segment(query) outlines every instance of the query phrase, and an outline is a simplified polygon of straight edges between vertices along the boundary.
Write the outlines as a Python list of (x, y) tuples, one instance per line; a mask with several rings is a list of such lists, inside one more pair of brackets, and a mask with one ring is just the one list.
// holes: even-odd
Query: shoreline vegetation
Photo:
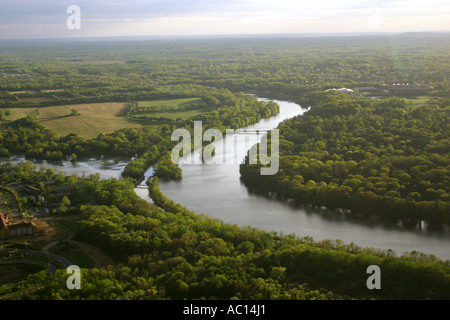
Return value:
[[(134, 191), (135, 182), (141, 180), (149, 167), (159, 162), (159, 178), (181, 178), (182, 171), (169, 161), (167, 152), (174, 146), (169, 137), (174, 129), (184, 127), (192, 133), (192, 119), (203, 121), (203, 129), (235, 129), (255, 123), (279, 112), (274, 102), (260, 102), (247, 92), (272, 99), (289, 100), (311, 108), (305, 115), (280, 123), (280, 174), (274, 177), (256, 175), (260, 165), (241, 165), (242, 179), (251, 187), (279, 194), (303, 203), (345, 209), (368, 215), (381, 213), (385, 219), (399, 219), (411, 225), (423, 219), (437, 225), (449, 222), (448, 150), (450, 82), (442, 76), (450, 69), (448, 35), (429, 38), (421, 36), (395, 39), (397, 62), (409, 68), (396, 68), (391, 57), (392, 38), (301, 39), (223, 40), (216, 42), (174, 42), (169, 49), (164, 42), (155, 41), (143, 51), (144, 42), (79, 44), (62, 54), (59, 45), (27, 49), (10, 43), (1, 50), (0, 91), (0, 157), (23, 153), (25, 157), (55, 161), (98, 155), (130, 156), (135, 158), (125, 167), (121, 179), (101, 180), (95, 175), (86, 178), (64, 177), (48, 170), (35, 172), (32, 166), (26, 164), (15, 167), (2, 166), (1, 182), (55, 179), (74, 188), (69, 198), (72, 212), (82, 216), (74, 225), (75, 239), (97, 245), (118, 264), (104, 268), (82, 268), (83, 290), (65, 290), (66, 270), (58, 270), (52, 277), (45, 272), (33, 273), (22, 286), (0, 286), (0, 294), (22, 299), (306, 299), (450, 299), (450, 264), (433, 256), (413, 251), (398, 257), (393, 253), (327, 240), (321, 242), (232, 225), (190, 211), (168, 198), (159, 189), (157, 176), (146, 181), (155, 206), (139, 198)], [(119, 116), (134, 124), (124, 129), (123, 122), (114, 122), (117, 130), (85, 138), (74, 132), (60, 136), (46, 127), (42, 117), (67, 121), (86, 119), (87, 110), (76, 104), (120, 102), (124, 104)], [(406, 79), (433, 86), (428, 101), (408, 102), (393, 96), (371, 97), (360, 94), (348, 96), (335, 92), (324, 93), (329, 88), (379, 85), (381, 81)], [(369, 290), (366, 285), (369, 265), (381, 266), (383, 273), (383, 290)], [(53, 114), (45, 107), (71, 105), (65, 114)], [(71, 63), (80, 59), (88, 61), (122, 61), (118, 63)], [(17, 112), (26, 112), (26, 116), (14, 118)], [(410, 52), (422, 59), (411, 59)]]
[[(68, 276), (65, 270), (57, 270), (53, 276), (44, 271), (32, 275), (19, 288), (7, 285), (0, 286), (0, 294), (22, 299), (261, 299), (289, 300), (308, 299), (342, 300), (357, 299), (445, 299), (449, 293), (449, 264), (433, 257), (414, 252), (397, 258), (393, 252), (361, 248), (352, 243), (346, 244), (336, 241), (315, 242), (309, 237), (300, 239), (290, 235), (284, 235), (248, 227), (242, 228), (191, 211), (167, 198), (158, 188), (158, 177), (148, 178), (149, 192), (160, 208), (147, 202), (136, 195), (132, 181), (113, 179), (100, 180), (94, 175), (86, 178), (57, 176), (75, 187), (71, 200), (81, 218), (71, 225), (75, 240), (95, 244), (111, 257), (117, 265), (103, 268), (82, 268), (83, 290), (65, 290), (64, 284)], [(369, 265), (378, 265), (383, 267), (383, 290), (369, 290), (366, 286), (366, 270)], [(34, 171), (32, 165), (9, 169), (17, 175), (52, 178), (48, 172)]]
[[(170, 140), (170, 132), (177, 128), (185, 128), (193, 132), (192, 120), (174, 119), (167, 118), (157, 126), (146, 126), (142, 128), (131, 128), (121, 129), (109, 134), (99, 134), (96, 138), (84, 139), (74, 132), (64, 136), (58, 136), (52, 131), (44, 127), (42, 123), (29, 115), (23, 118), (4, 124), (10, 129), (1, 132), (2, 144), (0, 148), (0, 156), (7, 157), (13, 154), (24, 154), (26, 158), (43, 159), (53, 161), (58, 161), (69, 157), (78, 159), (95, 155), (138, 156), (127, 165), (123, 172), (123, 177), (128, 177), (139, 181), (150, 166), (156, 164), (160, 156), (171, 150), (174, 145)], [(261, 102), (255, 97), (241, 93), (232, 93), (227, 90), (210, 89), (202, 94), (203, 103), (208, 104), (208, 111), (197, 115), (195, 119), (203, 122), (203, 129), (206, 130), (211, 127), (224, 131), (228, 128), (234, 129), (255, 123), (262, 119), (277, 114), (280, 106), (272, 102)], [(199, 91), (196, 95), (201, 95)]]
[(377, 102), (366, 98), (356, 99), (340, 94), (321, 95), (322, 101), (301, 116), (290, 119), (280, 124), (280, 170), (276, 176), (263, 176), (259, 174), (261, 165), (250, 165), (248, 161), (240, 166), (241, 178), (248, 187), (261, 193), (273, 193), (302, 204), (328, 208), (332, 210), (344, 210), (353, 214), (364, 216), (377, 216), (394, 224), (400, 221), (406, 226), (415, 226), (425, 221), (431, 229), (439, 229), (450, 225), (450, 214), (449, 153), (448, 148), (450, 125), (446, 119), (450, 118), (449, 100), (431, 100), (423, 107), (407, 107), (401, 99), (391, 99)]

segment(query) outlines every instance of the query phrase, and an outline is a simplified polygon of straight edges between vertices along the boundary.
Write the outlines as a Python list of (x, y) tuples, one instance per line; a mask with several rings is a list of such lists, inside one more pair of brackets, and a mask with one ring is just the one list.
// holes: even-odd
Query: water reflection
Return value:
[(62, 161), (56, 161), (54, 162), (45, 160), (27, 159), (17, 156), (12, 156), (14, 157), (0, 159), (0, 161), (15, 164), (25, 161), (30, 161), (35, 165), (37, 169), (52, 169), (56, 171), (61, 171), (68, 175), (76, 174), (80, 176), (88, 176), (92, 174), (99, 174), (100, 178), (104, 179), (113, 178), (119, 179), (125, 166), (133, 159), (129, 157), (115, 157), (107, 158), (103, 157), (95, 158), (82, 159), (73, 162), (68, 160)]
[[(249, 226), (285, 234), (294, 234), (301, 237), (309, 236), (318, 241), (328, 239), (334, 240), (338, 239), (345, 243), (353, 242), (362, 247), (371, 247), (383, 250), (391, 249), (399, 254), (415, 250), (434, 255), (443, 259), (450, 259), (450, 234), (442, 231), (425, 228), (420, 229), (403, 225), (395, 221), (391, 223), (377, 219), (342, 213), (305, 206), (298, 204), (291, 200), (280, 198), (275, 195), (259, 194), (253, 190), (247, 188), (240, 180), (239, 163), (234, 164), (196, 165), (182, 164), (183, 178), (180, 182), (168, 181), (160, 181), (160, 188), (164, 194), (175, 201), (196, 212), (220, 219), (227, 223), (236, 224), (240, 226)], [(262, 121), (244, 129), (272, 129), (285, 119), (300, 115), (306, 111), (296, 104), (290, 102), (276, 101), (280, 106), (280, 115)], [(248, 151), (248, 146), (239, 146), (231, 151), (221, 147), (227, 143), (226, 139), (233, 137), (224, 136), (224, 141), (216, 143), (216, 156), (226, 159), (237, 154), (238, 158), (243, 159)], [(252, 143), (257, 143), (256, 134), (250, 137)]]
[[(450, 234), (448, 230), (430, 230), (429, 226), (421, 229), (405, 226), (395, 221), (389, 222), (331, 211), (321, 210), (272, 195), (264, 195), (247, 188), (240, 180), (239, 161), (233, 164), (211, 165), (181, 165), (183, 172), (183, 178), (180, 182), (170, 181), (160, 181), (160, 187), (166, 196), (194, 211), (240, 226), (249, 226), (283, 234), (294, 234), (301, 237), (310, 237), (318, 241), (328, 239), (334, 240), (338, 239), (347, 244), (353, 242), (362, 247), (369, 247), (385, 250), (391, 249), (399, 255), (414, 250), (434, 255), (442, 259), (450, 259)], [(91, 174), (99, 174), (101, 178), (119, 178), (123, 169), (132, 158), (91, 158), (75, 162), (65, 161), (58, 163), (52, 163), (45, 161), (35, 161), (36, 167), (49, 168), (62, 171), (67, 175), (77, 174), (87, 176)], [(296, 104), (289, 102), (277, 101), (280, 106), (280, 114), (274, 117), (262, 120), (257, 124), (247, 127), (247, 129), (273, 129), (282, 121), (301, 114), (306, 111)], [(218, 141), (216, 147), (216, 156), (244, 158), (249, 146), (239, 146), (222, 154), (225, 149), (219, 146), (227, 141)], [(141, 198), (151, 202), (148, 196), (148, 190), (136, 188), (136, 192)], [(16, 163), (25, 159), (16, 157), (7, 161)], [(144, 176), (148, 177), (154, 173), (151, 167)], [(259, 139), (256, 135), (252, 135), (252, 139)], [(253, 144), (259, 140), (251, 140)]]
[(296, 210), (300, 210), (307, 214), (319, 214), (323, 219), (338, 222), (347, 222), (358, 224), (362, 224), (370, 228), (380, 226), (388, 230), (417, 230), (426, 233), (446, 234), (450, 231), (449, 227), (444, 225), (433, 225), (429, 224), (424, 221), (408, 223), (397, 218), (383, 219), (377, 216), (372, 216), (360, 215), (353, 213), (349, 210), (341, 209), (332, 210), (327, 208), (320, 208), (316, 206), (308, 205), (298, 202), (293, 199), (286, 199), (285, 197), (275, 194), (267, 194), (267, 192), (256, 189), (246, 185), (242, 180), (240, 184), (246, 186), (247, 190), (247, 195), (250, 197), (258, 197), (271, 200), (272, 201), (277, 201), (280, 203)]

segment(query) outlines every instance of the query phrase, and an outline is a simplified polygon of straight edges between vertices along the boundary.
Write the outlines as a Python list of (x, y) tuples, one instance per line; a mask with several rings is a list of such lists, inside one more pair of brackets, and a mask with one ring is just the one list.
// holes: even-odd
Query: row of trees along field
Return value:
[[(59, 137), (30, 117), (26, 117), (9, 123), (7, 130), (0, 131), (0, 156), (8, 156), (15, 154), (21, 154), (29, 158), (57, 161), (70, 157), (81, 159), (85, 157), (98, 155), (131, 156), (139, 155), (137, 159), (131, 161), (123, 171), (123, 176), (139, 179), (151, 165), (156, 163), (157, 159), (175, 145), (170, 140), (170, 133), (178, 127), (185, 127), (193, 133), (193, 120), (170, 120), (169, 124), (139, 128), (122, 129), (110, 134), (101, 134), (93, 139), (85, 140), (75, 134)], [(240, 93), (232, 93), (227, 89), (211, 89), (207, 91), (196, 91), (199, 95), (204, 94), (203, 99), (209, 110), (195, 117), (195, 120), (202, 121), (204, 130), (212, 127), (223, 131), (227, 128), (237, 128), (257, 122), (261, 119), (275, 115), (279, 110), (279, 106), (272, 102), (260, 102), (256, 97)]]
[(267, 192), (272, 192), (303, 203), (332, 208), (344, 208), (366, 216), (375, 215), (395, 221), (401, 220), (406, 223), (416, 224), (419, 220), (424, 220), (436, 226), (450, 223), (450, 111), (449, 100), (441, 99), (430, 100), (425, 107), (408, 107), (403, 100), (395, 98), (378, 100), (365, 98), (357, 99), (335, 92), (331, 92), (326, 95), (320, 93), (321, 101), (302, 116), (291, 119), (280, 124), (280, 170), (275, 176), (260, 176), (259, 165), (241, 165), (240, 171), (242, 178), (248, 186)]
[(4, 92), (0, 92), (0, 107), (38, 106), (115, 101), (136, 101), (148, 99), (158, 99), (171, 92), (174, 98), (180, 97), (172, 87), (191, 85), (229, 89), (233, 91), (249, 91), (271, 98), (294, 100), (306, 91), (338, 87), (377, 86), (386, 81), (407, 81), (411, 83), (425, 83), (431, 85), (442, 95), (449, 95), (450, 83), (447, 75), (450, 71), (448, 34), (420, 35), (409, 35), (398, 36), (314, 38), (262, 38), (203, 40), (173, 40), (170, 46), (164, 41), (143, 41), (79, 43), (64, 43), (64, 47), (56, 43), (47, 43), (42, 46), (27, 46), (20, 43), (3, 44), (0, 56), (2, 63), (0, 70), (0, 86)]
[[(262, 119), (275, 115), (279, 112), (279, 105), (273, 102), (265, 102), (259, 101), (256, 97), (240, 93), (231, 93), (230, 91), (221, 89), (216, 91), (211, 89), (204, 102), (211, 108), (211, 112), (205, 112), (198, 115), (193, 119), (185, 120), (173, 120), (171, 125), (164, 126), (161, 130), (161, 134), (166, 138), (164, 146), (174, 147), (176, 142), (170, 142), (170, 135), (175, 129), (184, 128), (188, 130), (194, 137), (193, 126), (193, 120), (202, 121), (202, 130), (204, 131), (211, 127), (225, 132), (227, 128), (237, 128), (255, 123)], [(130, 177), (136, 179), (140, 179), (149, 167), (156, 162), (163, 153), (171, 150), (171, 148), (163, 149), (159, 148), (159, 153), (154, 153), (153, 146), (138, 158), (132, 161), (127, 165), (122, 174), (125, 177)], [(179, 178), (181, 173), (175, 175)], [(159, 169), (159, 173), (164, 172)]]
[[(0, 286), (0, 294), (8, 294), (19, 299), (242, 299), (363, 299), (369, 298), (400, 299), (448, 298), (450, 285), (449, 280), (450, 268), (448, 264), (429, 256), (413, 252), (402, 257), (395, 257), (392, 252), (381, 252), (335, 241), (314, 242), (311, 238), (300, 239), (290, 235), (282, 235), (251, 228), (242, 228), (192, 212), (177, 204), (167, 205), (162, 210), (135, 195), (133, 183), (129, 180), (106, 179), (100, 180), (96, 174), (86, 178), (67, 177), (65, 183), (76, 187), (70, 198), (71, 203), (77, 206), (81, 216), (75, 230), (77, 240), (95, 244), (115, 260), (116, 266), (82, 269), (82, 290), (65, 290), (68, 275), (64, 269), (51, 276), (45, 271), (33, 275), (19, 286)], [(381, 266), (383, 273), (382, 290), (369, 290), (366, 286), (367, 275), (366, 270), (369, 265)], [(159, 190), (157, 178), (152, 181), (151, 193), (158, 194), (159, 203), (170, 203)], [(45, 175), (43, 171), (31, 174), (32, 167), (23, 166), (19, 169), (22, 176)]]

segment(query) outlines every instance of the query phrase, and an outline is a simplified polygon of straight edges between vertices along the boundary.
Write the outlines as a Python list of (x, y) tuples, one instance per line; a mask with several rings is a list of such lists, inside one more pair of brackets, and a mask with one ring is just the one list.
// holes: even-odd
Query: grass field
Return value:
[[(122, 128), (137, 127), (142, 126), (122, 116), (127, 107), (127, 103), (95, 103), (93, 104), (88, 104), (70, 105), (33, 108), (9, 108), (12, 114), (5, 119), (11, 121), (19, 119), (30, 115), (45, 127), (50, 129), (63, 136), (72, 133), (76, 133), (80, 136), (86, 138), (96, 137), (100, 133), (110, 133)], [(77, 110), (80, 115), (75, 116), (71, 116), (71, 109)]]
[[(19, 108), (7, 108), (12, 113), (6, 117), (6, 121), (12, 121), (29, 116), (33, 118), (45, 127), (52, 130), (62, 137), (71, 133), (75, 133), (84, 138), (94, 138), (100, 133), (104, 134), (111, 133), (122, 128), (139, 127), (147, 124), (144, 122), (131, 120), (124, 116), (128, 108), (128, 103), (100, 103), (41, 107)], [(138, 102), (138, 106), (137, 111), (133, 113), (133, 117), (139, 118), (143, 116), (156, 117), (161, 117), (173, 119), (188, 119), (200, 113), (207, 111), (205, 103), (199, 98), (186, 98), (184, 99), (172, 99), (166, 100), (144, 101)], [(76, 110), (80, 115), (72, 115), (72, 110)]]
[(407, 101), (406, 102), (412, 105), (417, 106), (425, 106), (428, 100), (432, 98), (429, 96), (416, 96), (418, 97), (415, 97), (401, 98)]
[(180, 118), (184, 120), (192, 117), (200, 113), (207, 111), (206, 106), (200, 98), (187, 98), (183, 99), (158, 100), (152, 101), (142, 101), (138, 102), (138, 110), (132, 114), (135, 117), (145, 116), (158, 117), (163, 117), (172, 119), (176, 119)]
[[(405, 100), (407, 104), (409, 104), (413, 106), (425, 106), (428, 100), (432, 98), (431, 96), (423, 95), (425, 96), (407, 97), (403, 97), (399, 96), (398, 98)], [(385, 99), (389, 97), (385, 96), (379, 96), (373, 95), (375, 96), (369, 96), (376, 99)]]

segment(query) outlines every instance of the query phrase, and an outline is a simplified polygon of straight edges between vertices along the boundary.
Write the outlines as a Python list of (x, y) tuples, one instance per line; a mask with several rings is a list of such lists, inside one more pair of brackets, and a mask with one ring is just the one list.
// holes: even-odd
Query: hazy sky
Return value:
[[(325, 0), (192, 0), (31, 0), (0, 0), (0, 39), (88, 37), (108, 36), (179, 35), (244, 34), (309, 33), (352, 32), (396, 32), (419, 31), (450, 31), (450, 5), (448, 0), (369, 0), (363, 1), (343, 0), (339, 1)], [(67, 9), (71, 4), (80, 7), (80, 16), (72, 16), (73, 11), (67, 13)], [(72, 27), (79, 21), (79, 29), (70, 29), (67, 25), (67, 19)]]

